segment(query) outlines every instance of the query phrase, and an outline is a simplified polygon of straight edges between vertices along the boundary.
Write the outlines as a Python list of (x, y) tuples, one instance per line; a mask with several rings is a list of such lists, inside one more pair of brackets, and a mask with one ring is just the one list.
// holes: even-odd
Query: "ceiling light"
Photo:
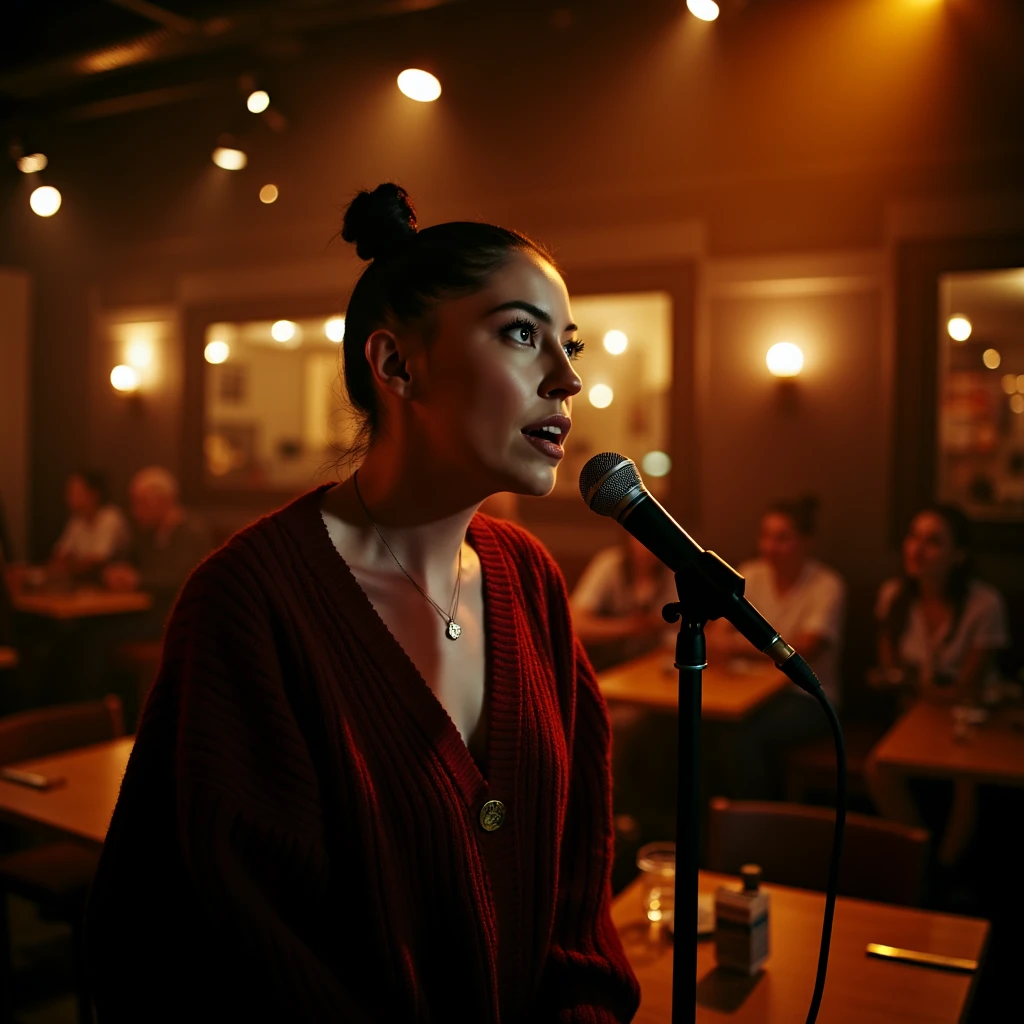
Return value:
[(324, 328), (324, 333), (329, 340), (335, 343), (340, 343), (344, 340), (345, 320), (343, 317), (333, 317), (325, 321)]
[(441, 95), (441, 86), (439, 80), (433, 75), (428, 72), (416, 69), (408, 69), (400, 73), (397, 79), (397, 83), (401, 92), (408, 97), (419, 102), (430, 102), (435, 100)]
[(954, 315), (947, 321), (947, 332), (952, 339), (959, 342), (964, 342), (969, 338), (972, 332), (972, 324), (965, 316), (959, 315)]
[(230, 353), (230, 348), (226, 342), (219, 340), (214, 340), (207, 344), (204, 351), (204, 356), (207, 362), (215, 365), (224, 363), (227, 359)]
[(251, 92), (247, 98), (246, 103), (247, 109), (254, 114), (258, 114), (264, 112), (270, 106), (270, 96), (265, 90), (259, 89)]
[(700, 20), (709, 22), (718, 19), (720, 12), (719, 5), (713, 0), (687, 0), (687, 7), (691, 13)]
[(29, 174), (39, 172), (45, 169), (48, 164), (48, 160), (45, 154), (39, 152), (34, 153), (21, 156), (17, 161), (17, 167), (22, 173)]
[(614, 396), (612, 389), (608, 386), (604, 384), (597, 384), (592, 387), (588, 393), (588, 397), (590, 404), (596, 408), (602, 409), (606, 408), (612, 403)]
[(260, 201), (265, 204), (270, 204), (275, 202), (279, 195), (279, 191), (276, 185), (272, 184), (266, 184), (260, 189), (259, 196)]
[(804, 359), (801, 349), (795, 344), (788, 342), (782, 342), (771, 346), (766, 355), (766, 363), (770, 372), (777, 377), (793, 377), (798, 375), (802, 370)]
[(31, 209), (38, 215), (42, 217), (50, 217), (59, 210), (62, 200), (61, 194), (54, 186), (39, 186), (31, 193), (29, 201)]
[(121, 364), (114, 367), (111, 372), (110, 377), (110, 381), (115, 390), (125, 393), (133, 392), (137, 390), (139, 385), (139, 374), (133, 367)]
[(280, 320), (273, 323), (271, 330), (271, 335), (274, 340), (280, 342), (288, 342), (294, 338), (296, 331), (296, 324), (288, 320)]
[(619, 330), (610, 330), (604, 335), (603, 344), (606, 351), (613, 355), (618, 355), (623, 353), (626, 349), (628, 345), (628, 339), (626, 334)]
[(247, 155), (244, 150), (231, 146), (219, 146), (212, 152), (212, 159), (215, 164), (223, 169), (233, 171), (243, 169), (247, 163)]

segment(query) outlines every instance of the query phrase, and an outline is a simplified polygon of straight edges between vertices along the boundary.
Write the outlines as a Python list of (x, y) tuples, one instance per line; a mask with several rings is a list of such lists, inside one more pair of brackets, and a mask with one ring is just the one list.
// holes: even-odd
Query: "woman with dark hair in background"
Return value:
[[(878, 668), (870, 678), (877, 687), (892, 686), (903, 699), (922, 699), (944, 704), (985, 702), (999, 683), (995, 654), (1009, 643), (1005, 605), (999, 591), (975, 577), (971, 557), (971, 523), (962, 511), (953, 505), (932, 504), (915, 514), (902, 546), (903, 574), (882, 584), (875, 609), (879, 623)], [(939, 864), (948, 869), (957, 864), (968, 846), (976, 824), (976, 786), (963, 782), (953, 785), (952, 802), (938, 854)], [(873, 800), (883, 815), (920, 828), (924, 825), (918, 804), (903, 778), (884, 770), (869, 756), (866, 776)], [(928, 793), (918, 790), (927, 802)]]
[(129, 544), (130, 532), (127, 520), (121, 510), (109, 502), (109, 489), (105, 478), (101, 473), (90, 470), (81, 470), (68, 475), (65, 488), (65, 500), (71, 515), (61, 535), (54, 546), (49, 569), (51, 575), (77, 578), (94, 577), (104, 565), (125, 554)]
[(366, 456), (350, 479), (312, 491), (236, 535), (191, 576), (171, 616), (160, 673), (146, 706), (96, 879), (86, 927), (100, 1021), (265, 1020), (335, 1022), (626, 1022), (636, 1011), (639, 991), (610, 918), (611, 829), (607, 715), (588, 662), (572, 631), (562, 574), (538, 542), (514, 524), (476, 514), (486, 497), (504, 491), (540, 496), (551, 492), (580, 381), (573, 362), (580, 349), (564, 283), (544, 249), (517, 233), (479, 223), (445, 223), (419, 232), (405, 191), (390, 183), (356, 197), (346, 213), (342, 234), (370, 264), (354, 288), (346, 315), (344, 370), (348, 394), (366, 423)]
[[(762, 515), (758, 539), (759, 558), (742, 563), (737, 569), (746, 579), (745, 596), (803, 656), (817, 676), (829, 701), (838, 709), (840, 703), (839, 662), (846, 587), (839, 574), (812, 556), (816, 527), (818, 500), (810, 495), (799, 499), (774, 502)], [(828, 723), (816, 701), (801, 690), (791, 688), (772, 698), (742, 729), (733, 730), (723, 742), (723, 775), (736, 797), (782, 797), (781, 755), (789, 748), (828, 733)], [(710, 623), (707, 638), (709, 658), (763, 659), (724, 618)]]

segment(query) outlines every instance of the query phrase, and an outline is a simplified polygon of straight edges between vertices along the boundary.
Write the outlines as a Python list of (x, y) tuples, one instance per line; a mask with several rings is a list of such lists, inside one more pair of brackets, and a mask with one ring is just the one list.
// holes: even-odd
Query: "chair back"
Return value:
[[(731, 801), (717, 796), (710, 801), (708, 848), (708, 870), (737, 875), (743, 863), (758, 863), (762, 868), (765, 882), (823, 891), (827, 888), (835, 815), (831, 809), (796, 804), (750, 801)], [(894, 904), (920, 905), (926, 876), (930, 837), (929, 832), (861, 814), (848, 813), (838, 885), (838, 894)]]
[(0, 765), (45, 757), (53, 754), (118, 738), (125, 734), (121, 698), (111, 693), (99, 700), (32, 709), (0, 717)]

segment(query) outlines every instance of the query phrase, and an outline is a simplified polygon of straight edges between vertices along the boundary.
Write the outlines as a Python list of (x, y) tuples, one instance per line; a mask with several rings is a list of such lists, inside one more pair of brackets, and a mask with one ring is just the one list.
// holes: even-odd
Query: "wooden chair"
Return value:
[[(9, 1024), (13, 1021), (13, 983), (9, 921), (7, 917), (7, 896), (12, 893), (37, 905), (47, 918), (66, 921), (72, 928), (79, 1023), (86, 1024), (92, 1020), (91, 998), (86, 978), (82, 931), (85, 903), (100, 854), (71, 842), (45, 842), (0, 856), (0, 1023)], [(37, 758), (121, 737), (125, 735), (121, 699), (111, 694), (100, 700), (24, 711), (0, 718), (0, 765)]]
[[(826, 890), (834, 824), (834, 812), (825, 808), (783, 803), (731, 801), (718, 796), (710, 801), (707, 866), (710, 871), (737, 874), (744, 863), (760, 864), (766, 882), (822, 891)], [(862, 814), (850, 813), (847, 820), (838, 891), (842, 895), (895, 904), (914, 906), (921, 903), (926, 875), (930, 833)]]

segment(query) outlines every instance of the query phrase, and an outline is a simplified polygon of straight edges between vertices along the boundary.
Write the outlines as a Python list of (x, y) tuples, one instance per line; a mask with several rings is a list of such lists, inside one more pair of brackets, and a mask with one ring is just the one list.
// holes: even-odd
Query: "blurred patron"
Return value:
[(71, 515), (54, 547), (49, 567), (50, 575), (81, 580), (95, 577), (107, 563), (125, 555), (129, 542), (129, 526), (121, 510), (109, 502), (109, 490), (103, 474), (90, 470), (73, 472), (66, 481), (65, 500)]
[(670, 627), (661, 615), (662, 606), (678, 600), (672, 572), (629, 533), (623, 533), (622, 543), (600, 550), (586, 567), (571, 595), (570, 602), (575, 630), (585, 646), (595, 668), (600, 671), (613, 665), (639, 656), (667, 642), (669, 633), (674, 636), (678, 627)]
[(180, 589), (192, 570), (210, 550), (210, 538), (207, 529), (180, 505), (177, 479), (165, 468), (154, 466), (141, 469), (132, 479), (129, 490), (131, 514), (134, 521), (133, 537), (127, 559), (107, 566), (103, 572), (103, 581), (108, 588), (120, 591), (144, 589), (154, 597), (154, 606), (147, 618), (150, 633), (156, 638), (161, 635), (164, 621)]
[[(746, 579), (745, 596), (808, 662), (833, 707), (839, 708), (841, 694), (838, 668), (846, 590), (844, 582), (837, 572), (812, 557), (817, 523), (817, 498), (807, 497), (773, 503), (762, 516), (757, 543), (759, 558), (741, 563), (737, 569)], [(794, 687), (773, 698), (740, 729), (723, 738), (723, 772), (732, 796), (751, 798), (779, 798), (782, 793), (781, 756), (786, 749), (828, 733), (828, 722), (815, 699)], [(744, 659), (765, 660), (724, 618), (710, 622), (707, 637), (709, 659), (729, 659), (734, 670), (740, 670)]]
[[(880, 589), (875, 612), (879, 622), (878, 667), (869, 678), (876, 687), (891, 687), (904, 704), (916, 698), (943, 704), (995, 702), (1000, 692), (996, 653), (1009, 644), (1006, 608), (999, 592), (973, 575), (970, 522), (958, 507), (936, 503), (921, 510), (911, 522), (902, 547), (903, 574), (884, 583)], [(977, 786), (966, 781), (913, 780), (909, 785), (904, 777), (881, 768), (869, 755), (865, 773), (873, 801), (884, 816), (918, 827), (928, 827), (942, 835), (937, 859), (941, 869), (952, 870), (960, 863), (976, 830)]]

